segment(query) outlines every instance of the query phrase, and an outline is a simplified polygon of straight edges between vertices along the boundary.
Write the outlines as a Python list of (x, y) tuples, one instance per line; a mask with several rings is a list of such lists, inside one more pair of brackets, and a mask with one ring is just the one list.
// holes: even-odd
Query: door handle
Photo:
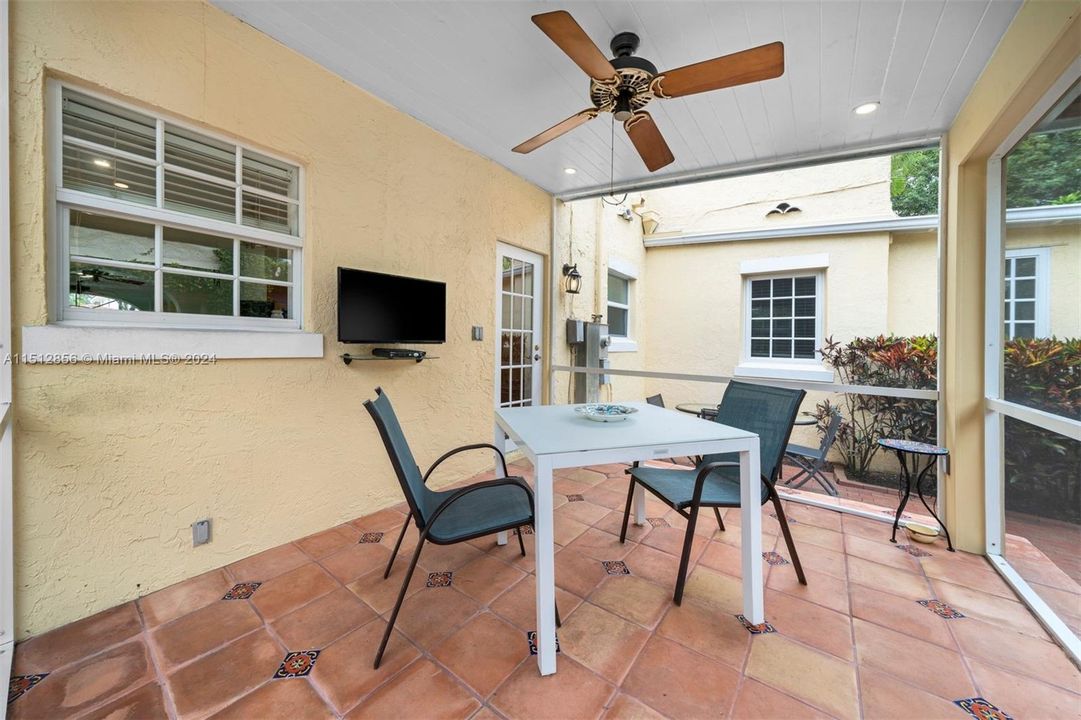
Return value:
[(535, 361), (539, 361), (541, 360), (541, 356), (540, 353), (535, 353), (533, 357), (534, 362)]

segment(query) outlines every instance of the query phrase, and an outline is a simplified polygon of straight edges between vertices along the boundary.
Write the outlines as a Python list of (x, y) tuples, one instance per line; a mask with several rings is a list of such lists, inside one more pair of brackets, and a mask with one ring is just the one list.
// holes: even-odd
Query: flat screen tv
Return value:
[(338, 271), (338, 341), (344, 343), (443, 343), (446, 339), (446, 283), (340, 267)]

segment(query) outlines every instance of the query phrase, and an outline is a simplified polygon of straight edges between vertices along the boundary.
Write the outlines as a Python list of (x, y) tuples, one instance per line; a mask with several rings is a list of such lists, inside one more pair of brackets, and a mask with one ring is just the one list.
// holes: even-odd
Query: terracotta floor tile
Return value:
[[(956, 652), (856, 618), (854, 625), (857, 650), (860, 664), (889, 672), (898, 678), (948, 700), (974, 696), (974, 689), (960, 655)], [(920, 658), (919, 663), (899, 662), (897, 658)]]
[[(618, 537), (622, 529), (623, 513), (621, 510), (611, 512), (594, 525), (595, 528), (612, 534)], [(641, 526), (636, 525), (633, 516), (629, 519), (626, 538), (628, 542), (638, 543), (643, 537), (653, 530), (653, 526), (648, 522)]]
[(800, 585), (797, 577), (791, 566), (778, 566), (771, 569), (766, 581), (766, 587), (845, 613), (849, 612), (848, 584), (844, 580), (813, 570), (804, 568), (808, 585)]
[(622, 689), (666, 716), (672, 718), (698, 718), (719, 716), (730, 706), (735, 696), (739, 680), (739, 672), (701, 656), (672, 641), (654, 636), (639, 656), (623, 684)]
[(650, 629), (654, 628), (672, 602), (672, 590), (635, 576), (632, 569), (632, 575), (610, 575), (589, 598), (590, 602), (619, 616)]
[(351, 521), (351, 525), (361, 532), (398, 532), (405, 520), (405, 513), (392, 508), (387, 508)]
[(731, 716), (731, 720), (785, 720), (797, 718), (812, 720), (829, 720), (830, 716), (814, 708), (799, 701), (787, 694), (750, 679), (745, 680), (739, 691)]
[(946, 602), (968, 616), (994, 623), (1042, 639), (1050, 640), (1048, 634), (1027, 608), (1019, 602), (982, 592), (939, 580), (930, 581), (936, 598)]
[(497, 711), (511, 720), (552, 720), (558, 718), (574, 718), (578, 720), (586, 720), (599, 717), (615, 688), (572, 659), (562, 654), (557, 659), (557, 674), (541, 677), (534, 659), (527, 660), (499, 687), (489, 701)]
[(179, 717), (201, 716), (221, 708), (270, 679), (286, 654), (265, 630), (258, 630), (243, 637), (207, 656), (185, 666), (168, 677), (167, 682)]
[(573, 658), (611, 682), (619, 684), (650, 635), (646, 630), (613, 614), (588, 603), (583, 603), (565, 619), (558, 633), (562, 653)]
[[(742, 555), (740, 547), (717, 541), (710, 541), (698, 561), (699, 564), (729, 575), (737, 577), (742, 577)], [(763, 563), (763, 574), (769, 569)]]
[(272, 623), (271, 627), (291, 651), (323, 649), (338, 638), (368, 622), (375, 616), (374, 611), (358, 599), (352, 592), (345, 588), (341, 588), (321, 597)]
[(615, 491), (605, 488), (602, 484), (592, 488), (582, 495), (586, 501), (613, 511), (618, 511), (621, 516), (626, 504), (626, 490), (620, 491)]
[(396, 627), (421, 647), (430, 650), (457, 627), (479, 611), (482, 607), (476, 601), (451, 587), (426, 588), (405, 600), (397, 620)]
[(1049, 683), (1074, 692), (1081, 692), (1081, 673), (1056, 645), (1009, 629), (974, 618), (968, 618), (952, 628), (963, 653), (969, 658), (975, 658), (1005, 669)]
[(80, 720), (140, 720), (144, 718), (163, 718), (168, 717), (164, 696), (161, 686), (156, 682), (149, 682), (139, 688), (119, 697), (84, 715), (80, 716)]
[(943, 580), (987, 593), (1014, 600), (1016, 595), (1002, 577), (981, 557), (979, 564), (968, 562), (959, 562), (953, 558), (966, 554), (960, 553), (951, 554), (947, 553), (935, 553), (932, 557), (920, 559), (920, 563), (927, 576)]
[(802, 546), (808, 544), (839, 552), (844, 551), (844, 537), (841, 533), (811, 525), (797, 524), (790, 524), (790, 530), (798, 550)]
[(886, 540), (872, 540), (855, 536), (846, 536), (844, 540), (845, 552), (851, 555), (916, 574), (920, 573), (920, 565), (917, 559)]
[(777, 591), (767, 591), (765, 597), (766, 618), (781, 634), (848, 661), (853, 661), (853, 641), (851, 627), (851, 620), (849, 616)]
[[(804, 569), (815, 570), (843, 580), (847, 578), (847, 562), (845, 554), (812, 545), (797, 545), (797, 553)], [(783, 541), (779, 539), (776, 547), (777, 551), (791, 561), (790, 554)]]
[[(390, 552), (380, 544), (350, 544), (337, 552), (323, 558), (319, 563), (336, 579), (345, 585), (378, 568), (384, 568), (390, 556)], [(404, 560), (408, 563), (410, 559), (399, 557), (398, 562)]]
[(173, 669), (199, 656), (234, 640), (261, 626), (263, 622), (246, 600), (220, 600), (214, 603), (165, 625), (160, 626), (151, 633), (151, 640), (164, 672), (169, 672)]
[(310, 562), (310, 558), (297, 547), (291, 544), (284, 544), (228, 565), (227, 569), (237, 582), (264, 582), (295, 568)]
[(674, 591), (679, 565), (679, 558), (646, 545), (638, 545), (624, 558), (624, 562), (631, 568), (634, 575), (644, 578), (669, 589), (670, 593)]
[(16, 674), (26, 674), (55, 671), (71, 662), (81, 659), (134, 636), (141, 631), (141, 623), (134, 602), (121, 605), (16, 644), (14, 662)]
[(570, 502), (558, 508), (555, 512), (571, 518), (588, 525), (593, 525), (599, 521), (611, 512), (610, 508), (595, 504), (583, 499), (582, 501)]
[[(436, 545), (432, 543), (426, 543), (419, 560), (419, 565), (431, 571), (457, 571), (483, 554), (480, 550), (468, 543), (463, 542), (450, 545)], [(510, 536), (508, 544), (515, 553), (519, 553), (516, 538)]]
[(335, 716), (308, 682), (302, 679), (279, 679), (272, 680), (213, 715), (214, 720), (251, 720), (255, 718), (265, 718), (278, 717), (293, 720), (312, 720), (331, 719)]
[(558, 515), (554, 516), (553, 533), (554, 542), (559, 545), (566, 546), (586, 531), (590, 529), (590, 526), (579, 521), (563, 515)]
[(584, 556), (593, 558), (600, 561), (623, 559), (634, 547), (628, 543), (620, 543), (618, 536), (595, 528), (590, 528), (565, 547), (570, 550)]
[[(523, 631), (527, 632), (536, 628), (535, 576), (526, 576), (523, 580), (517, 583), (491, 603), (490, 609)], [(558, 587), (556, 587), (556, 601), (561, 615), (568, 616), (582, 602), (581, 598)]]
[(908, 572), (853, 556), (848, 557), (849, 582), (881, 590), (914, 600), (925, 599), (933, 596), (927, 580), (923, 576)]
[(295, 541), (296, 545), (313, 559), (317, 560), (335, 552), (350, 544), (358, 542), (360, 533), (356, 528), (347, 524), (323, 531)]
[(374, 668), (374, 659), (387, 624), (381, 619), (375, 619), (348, 634), (326, 647), (320, 655), (312, 671), (310, 678), (339, 713), (344, 713), (351, 709), (364, 697), (419, 656), (418, 650), (397, 630), (392, 633), (378, 670)]
[(1032, 679), (1020, 677), (1012, 673), (979, 661), (970, 660), (970, 666), (981, 696), (1016, 718), (1063, 718), (1076, 717), (1081, 711), (1081, 685), (1074, 686), (1072, 693)]
[(816, 526), (836, 532), (842, 532), (842, 515), (837, 512), (791, 502), (784, 502), (784, 511), (790, 522), (794, 520), (796, 524), (803, 524)]
[[(381, 614), (389, 612), (397, 600), (407, 568), (408, 562), (402, 562), (399, 557), (390, 576), (384, 579), (384, 568), (380, 567), (350, 583), (346, 587), (377, 612)], [(412, 576), (407, 593), (407, 597), (425, 587), (427, 580), (427, 572), (417, 567)]]
[(7, 706), (13, 720), (24, 718), (50, 718), (71, 717), (145, 684), (154, 678), (154, 671), (145, 645), (140, 641), (131, 641), (53, 672), (38, 685)]
[(468, 622), (440, 644), (432, 651), (432, 655), (467, 684), (482, 697), (490, 695), (529, 654), (528, 643), (525, 633), (490, 613), (482, 613)]
[(859, 517), (854, 515), (845, 514), (841, 515), (843, 531), (847, 535), (852, 535), (867, 538), (873, 540), (888, 540), (891, 532), (891, 524)]
[[(657, 527), (642, 539), (642, 544), (657, 549), (674, 556), (678, 559), (681, 555), (685, 538), (685, 530), (674, 527)], [(691, 563), (695, 562), (704, 550), (708, 539), (697, 534), (692, 542)]]
[(339, 587), (339, 583), (316, 563), (312, 562), (281, 575), (265, 583), (251, 596), (250, 601), (266, 621), (270, 622), (321, 596), (326, 594)]
[(568, 547), (555, 554), (555, 577), (557, 585), (581, 597), (585, 597), (591, 594), (598, 585), (608, 576), (601, 562), (591, 557), (586, 557)]
[(665, 720), (664, 716), (630, 696), (625, 694), (620, 694), (610, 705), (604, 716), (604, 720)]
[(606, 480), (607, 476), (604, 473), (584, 468), (573, 468), (561, 472), (559, 476), (592, 486), (594, 486)]
[(692, 600), (722, 613), (735, 614), (743, 613), (743, 598), (742, 581), (738, 578), (713, 571), (703, 567), (698, 567), (691, 572), (686, 583), (684, 593), (685, 599)]
[(761, 681), (840, 718), (859, 718), (856, 675), (852, 665), (806, 647), (777, 634), (766, 634), (754, 637), (745, 672), (747, 676)]
[(583, 483), (573, 480), (556, 477), (553, 482), (553, 488), (555, 492), (564, 496), (575, 494), (580, 494), (584, 496), (584, 494), (594, 489), (595, 485)]
[(454, 587), (483, 604), (488, 603), (524, 577), (525, 573), (499, 560), (487, 555), (481, 555), (454, 573)]
[(425, 659), (420, 659), (377, 690), (347, 716), (351, 720), (373, 719), (430, 720), (455, 720), (468, 717), (481, 706), (477, 700), (435, 664)]
[(734, 616), (686, 599), (681, 606), (672, 605), (657, 629), (657, 634), (741, 671), (750, 647), (751, 635)]
[(850, 589), (853, 616), (891, 629), (914, 638), (937, 644), (952, 650), (957, 650), (957, 646), (947, 627), (948, 622), (913, 600), (854, 584)]
[(152, 627), (170, 621), (221, 599), (234, 584), (221, 568), (211, 571), (144, 596), (137, 601), (147, 626)]
[(888, 673), (864, 666), (859, 671), (861, 687), (861, 704), (865, 718), (877, 720), (911, 720), (915, 718), (939, 719), (946, 720), (953, 718), (959, 719), (971, 717), (951, 701), (926, 692), (900, 681)]

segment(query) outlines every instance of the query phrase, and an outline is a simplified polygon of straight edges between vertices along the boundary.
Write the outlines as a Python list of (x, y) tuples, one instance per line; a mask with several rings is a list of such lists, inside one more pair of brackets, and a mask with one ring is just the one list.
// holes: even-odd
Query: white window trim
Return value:
[[(1036, 261), (1035, 306), (1035, 337), (1039, 338), (1050, 336), (1050, 255), (1051, 249), (1047, 247), (1034, 247), (1032, 248), (1016, 248), (1006, 250), (1004, 255), (1006, 259), (1015, 258), (1034, 257)], [(1016, 299), (1012, 295), (1008, 301), (1012, 305)]]
[(742, 288), (742, 325), (740, 361), (733, 371), (735, 377), (833, 382), (835, 373), (819, 359), (760, 358), (751, 356), (751, 281), (756, 280), (790, 277), (796, 274), (813, 274), (816, 280), (815, 339), (820, 344), (825, 336), (825, 271), (829, 263), (828, 254), (767, 258), (741, 262)]
[[(86, 328), (95, 328), (117, 343), (112, 354), (127, 352), (149, 352), (140, 348), (173, 347), (175, 341), (186, 337), (198, 345), (210, 340), (219, 357), (311, 357), (317, 343), (322, 356), (322, 334), (303, 332), (303, 258), (305, 219), (305, 169), (299, 161), (186, 122), (157, 109), (144, 107), (51, 78), (47, 84), (47, 159), (46, 168), (48, 253), (52, 260), (47, 269), (48, 315), (50, 324), (59, 330), (47, 334), (24, 327), (24, 353), (46, 353), (92, 335)], [(217, 220), (61, 187), (63, 152), (62, 93), (64, 88), (155, 118), (158, 128), (158, 192), (162, 194), (162, 135), (165, 122), (238, 147), (297, 167), (297, 236)], [(67, 210), (81, 210), (122, 216), (136, 221), (165, 224), (234, 238), (292, 250), (292, 294), (289, 319), (251, 318), (164, 313), (129, 313), (121, 311), (97, 310), (91, 315), (76, 308), (68, 308), (68, 246), (65, 239)], [(278, 336), (296, 336), (282, 341), (281, 350), (268, 346), (267, 331)], [(231, 348), (253, 335), (261, 339), (251, 345), (251, 352)], [(158, 343), (143, 336), (159, 330), (173, 334)], [(237, 337), (230, 341), (223, 336), (234, 331)], [(103, 333), (110, 328), (123, 331), (119, 333)], [(208, 335), (190, 333), (206, 330)], [(188, 334), (177, 334), (176, 327)]]
[(634, 337), (634, 324), (636, 315), (634, 308), (636, 294), (635, 288), (639, 273), (636, 265), (617, 257), (611, 257), (608, 261), (608, 274), (613, 275), (628, 281), (628, 300), (626, 304), (616, 303), (606, 299), (606, 316), (608, 316), (608, 310), (611, 306), (627, 310), (627, 336), (621, 336), (609, 335), (609, 344), (608, 351), (612, 353), (637, 352), (638, 344)]

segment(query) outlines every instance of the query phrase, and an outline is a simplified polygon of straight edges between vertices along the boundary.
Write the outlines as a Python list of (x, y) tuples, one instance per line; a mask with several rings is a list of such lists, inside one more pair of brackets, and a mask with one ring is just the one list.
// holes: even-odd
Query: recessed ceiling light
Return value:
[(853, 112), (858, 115), (866, 115), (875, 112), (879, 107), (879, 102), (869, 102), (860, 105), (854, 108)]
[(99, 158), (93, 159), (93, 164), (99, 167), (106, 168), (110, 167), (109, 161)]
[(576, 174), (577, 170), (575, 168), (571, 167), (567, 167), (565, 168), (564, 169), (564, 173), (568, 175), (572, 175)]
[(121, 189), (128, 189), (129, 185), (125, 183), (121, 182), (115, 182), (113, 183), (114, 187)]

